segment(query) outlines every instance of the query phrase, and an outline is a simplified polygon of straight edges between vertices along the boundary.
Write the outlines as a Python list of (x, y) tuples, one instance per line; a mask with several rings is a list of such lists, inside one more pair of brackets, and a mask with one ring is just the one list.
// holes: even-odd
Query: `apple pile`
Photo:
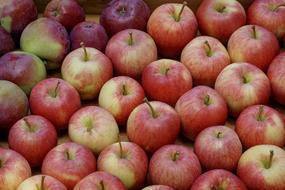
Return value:
[(90, 20), (76, 0), (51, 0), (39, 17), (34, 0), (0, 0), (0, 190), (248, 190), (285, 190), (285, 123), (283, 110), (285, 105), (285, 52), (281, 51), (285, 44), (285, 4), (283, 0), (254, 0), (246, 10), (237, 0), (203, 0), (195, 13), (187, 6), (187, 2), (163, 4), (152, 11), (143, 0), (111, 0), (100, 14), (99, 24)]

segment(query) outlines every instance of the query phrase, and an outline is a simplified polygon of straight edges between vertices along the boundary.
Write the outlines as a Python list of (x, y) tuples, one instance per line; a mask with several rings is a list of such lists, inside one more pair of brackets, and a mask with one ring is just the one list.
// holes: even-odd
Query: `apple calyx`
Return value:
[(179, 159), (180, 153), (181, 152), (177, 151), (172, 155), (172, 161), (175, 161), (173, 162), (177, 161), (178, 157)]
[(45, 190), (44, 183), (45, 178), (44, 174), (41, 178), (41, 182), (40, 187), (37, 183), (36, 186), (36, 190)]
[(273, 6), (272, 10), (273, 12), (278, 10), (278, 8), (283, 7), (285, 6), (285, 3), (283, 3), (276, 6)]
[(87, 50), (84, 43), (85, 42), (81, 42), (80, 45), (83, 49), (84, 51), (84, 60), (86, 63), (89, 59)]
[(211, 57), (213, 54), (211, 47), (208, 41), (207, 40), (204, 42), (206, 54), (208, 57)]
[(253, 38), (256, 39), (257, 39), (257, 34), (255, 25), (252, 26), (253, 34)]
[(105, 190), (104, 183), (102, 179), (99, 183), (100, 184), (100, 188), (101, 190)]
[(212, 103), (211, 102), (210, 96), (208, 93), (204, 98), (204, 104), (208, 106)]
[(257, 121), (264, 121), (265, 119), (264, 111), (264, 107), (262, 104), (260, 107), (259, 105), (259, 110), (257, 116)]
[(178, 22), (181, 20), (181, 16), (185, 7), (187, 6), (187, 2), (185, 1), (184, 1), (180, 10), (178, 14), (179, 15), (174, 14), (174, 19), (177, 23)]
[(272, 150), (270, 150), (270, 153), (268, 162), (265, 162), (265, 168), (267, 169), (271, 168), (272, 164), (273, 157), (274, 155), (274, 151)]
[(23, 118), (23, 120), (25, 124), (28, 129), (29, 132), (35, 132), (36, 130), (35, 129), (29, 122), (26, 118)]
[(144, 98), (144, 102), (148, 105), (151, 111), (151, 114), (153, 118), (157, 118), (159, 115), (159, 113), (155, 111), (151, 104), (150, 103), (147, 98)]
[(127, 96), (129, 94), (127, 90), (125, 83), (122, 87), (122, 92), (123, 96)]
[(117, 12), (118, 12), (120, 16), (124, 16), (126, 13), (127, 12), (125, 7), (124, 6), (120, 7), (118, 10), (117, 8)]
[(132, 32), (129, 32), (128, 45), (131, 46), (134, 44), (133, 36)]
[(218, 139), (223, 138), (223, 133), (220, 131), (219, 131), (216, 136)]
[(59, 84), (60, 86), (60, 81), (58, 81), (56, 86), (51, 96), (54, 98), (56, 98), (58, 94)]
[(53, 17), (56, 17), (60, 15), (59, 11), (57, 9), (53, 11), (52, 14)]

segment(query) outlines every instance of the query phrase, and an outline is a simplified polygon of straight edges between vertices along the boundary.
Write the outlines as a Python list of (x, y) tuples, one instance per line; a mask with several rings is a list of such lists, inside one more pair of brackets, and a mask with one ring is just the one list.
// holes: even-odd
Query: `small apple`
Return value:
[(1, 40), (0, 49), (0, 56), (4, 55), (4, 54), (9, 52), (13, 50), (14, 48), (14, 42), (12, 36), (0, 26), (0, 42)]
[(142, 189), (143, 190), (176, 190), (171, 187), (164, 185), (150, 185), (152, 186), (148, 186)]

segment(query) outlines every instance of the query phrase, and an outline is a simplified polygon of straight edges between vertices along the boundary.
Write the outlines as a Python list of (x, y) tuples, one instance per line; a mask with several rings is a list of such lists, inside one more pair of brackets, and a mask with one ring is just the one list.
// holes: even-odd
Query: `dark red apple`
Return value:
[(12, 36), (0, 26), (0, 43), (1, 41), (0, 46), (0, 56), (1, 56), (6, 53), (13, 50), (14, 48), (14, 42)]

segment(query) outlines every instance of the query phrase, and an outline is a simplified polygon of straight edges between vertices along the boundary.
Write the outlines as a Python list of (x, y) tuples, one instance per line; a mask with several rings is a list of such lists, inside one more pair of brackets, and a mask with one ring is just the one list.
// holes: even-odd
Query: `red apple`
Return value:
[(81, 106), (80, 98), (78, 92), (69, 84), (61, 79), (57, 78), (50, 78), (43, 80), (36, 85), (32, 90), (30, 96), (30, 105), (31, 113), (36, 115), (40, 115), (44, 117), (53, 123), (57, 130), (63, 129), (68, 127), (68, 123), (71, 116), (74, 112), (78, 110)]
[(191, 74), (185, 66), (179, 62), (174, 60), (168, 59), (161, 59), (151, 63), (144, 68), (142, 75), (142, 85), (145, 90), (148, 97), (154, 100), (162, 101), (171, 105), (175, 105), (179, 97), (192, 88), (192, 78)]
[(278, 53), (279, 51), (279, 46), (278, 41), (274, 34), (268, 30), (260, 26), (256, 25), (245, 25), (236, 30), (231, 36), (228, 42), (228, 51), (231, 58), (232, 62), (247, 62), (252, 64), (264, 71), (267, 71), (269, 64)]
[(193, 12), (187, 5), (185, 0), (183, 4), (173, 3), (166, 3), (160, 6), (153, 11), (148, 21), (147, 26), (147, 30), (154, 40), (158, 48), (160, 54), (165, 57), (169, 57), (174, 58), (179, 56), (182, 50), (188, 42), (192, 40), (196, 35), (198, 26), (197, 21)]
[(190, 72), (192, 76), (194, 85), (203, 85), (214, 86), (215, 81), (217, 77), (223, 68), (230, 64), (231, 62), (229, 55), (226, 49), (217, 39), (207, 36), (200, 36), (195, 38), (190, 42), (187, 45), (183, 50), (181, 56), (181, 62), (187, 67)]
[(75, 185), (82, 179), (96, 170), (96, 161), (92, 151), (85, 147), (76, 143), (68, 142), (57, 146), (50, 151), (46, 156), (43, 162), (41, 169), (42, 174), (49, 175), (57, 179), (63, 183), (67, 188), (67, 189), (72, 190)]
[(0, 49), (0, 56), (2, 56), (2, 55), (11, 51), (14, 49), (14, 42), (11, 35), (0, 26), (0, 42), (1, 40)]
[(225, 124), (226, 120), (227, 120), (228, 112), (226, 103), (222, 97), (218, 92), (211, 88), (206, 86), (197, 86), (184, 94), (180, 97), (175, 106), (175, 109), (179, 115), (181, 120), (182, 128), (184, 134), (188, 139), (194, 140), (199, 133), (204, 129), (211, 126), (216, 125), (221, 125)]
[(176, 190), (168, 186), (164, 185), (150, 185), (152, 186), (148, 186), (142, 189), (143, 190)]
[(100, 91), (98, 102), (99, 106), (107, 110), (114, 116), (116, 120), (119, 125), (125, 125), (130, 114), (135, 107), (142, 103), (145, 96), (144, 90), (140, 84), (135, 80), (129, 77), (125, 76), (119, 76), (111, 79), (104, 84)]

